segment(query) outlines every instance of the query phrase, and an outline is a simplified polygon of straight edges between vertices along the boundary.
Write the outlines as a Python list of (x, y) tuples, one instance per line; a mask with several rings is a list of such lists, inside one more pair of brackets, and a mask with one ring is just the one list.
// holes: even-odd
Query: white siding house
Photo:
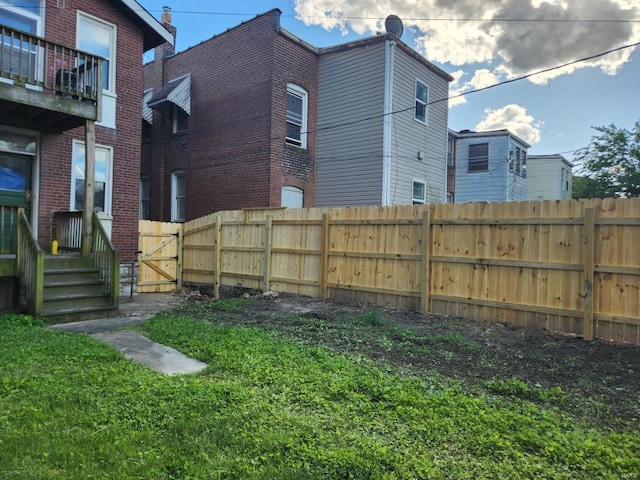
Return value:
[(318, 67), (318, 97), (317, 106), (315, 206), (341, 206), (405, 204), (446, 201), (446, 194), (448, 106), (446, 100), (431, 104), (435, 100), (447, 99), (448, 83), (453, 79), (391, 34), (383, 34), (360, 41), (319, 50)]
[(531, 155), (528, 157), (527, 176), (527, 198), (530, 200), (536, 200), (540, 199), (549, 200), (566, 200), (572, 198), (572, 172), (573, 164), (558, 153), (553, 155)]
[(476, 132), (465, 130), (455, 133), (456, 142), (455, 177), (455, 203), (481, 201), (496, 202), (527, 200), (527, 178), (528, 174), (527, 151), (530, 145), (507, 130)]

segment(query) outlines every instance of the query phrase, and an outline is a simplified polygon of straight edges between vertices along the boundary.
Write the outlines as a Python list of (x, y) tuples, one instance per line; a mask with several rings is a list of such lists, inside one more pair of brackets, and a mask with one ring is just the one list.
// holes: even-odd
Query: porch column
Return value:
[(85, 129), (85, 160), (84, 193), (84, 201), (83, 210), (81, 256), (89, 256), (91, 251), (92, 233), (92, 217), (94, 208), (95, 198), (94, 178), (95, 176), (95, 120), (86, 120)]

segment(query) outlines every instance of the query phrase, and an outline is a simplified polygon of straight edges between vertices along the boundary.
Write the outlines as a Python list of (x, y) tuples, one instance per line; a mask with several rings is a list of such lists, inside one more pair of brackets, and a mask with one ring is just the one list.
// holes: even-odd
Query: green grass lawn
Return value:
[[(486, 393), (473, 394), (435, 376), (432, 381), (395, 374), (363, 357), (341, 355), (329, 350), (300, 343), (273, 332), (196, 320), (175, 314), (156, 317), (143, 326), (148, 336), (207, 363), (210, 367), (196, 375), (167, 377), (129, 361), (108, 346), (86, 336), (49, 330), (17, 320), (0, 322), (0, 479), (102, 478), (121, 479), (505, 479), (557, 479), (640, 478), (640, 437), (637, 431), (621, 428), (615, 431), (576, 420), (550, 403), (545, 406), (522, 398)], [(494, 388), (510, 388), (508, 383)]]

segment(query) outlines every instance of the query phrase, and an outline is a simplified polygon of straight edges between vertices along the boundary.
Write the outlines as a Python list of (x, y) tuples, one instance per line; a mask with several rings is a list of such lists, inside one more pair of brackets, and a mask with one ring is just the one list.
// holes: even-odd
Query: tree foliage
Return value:
[(594, 127), (600, 134), (593, 137), (589, 146), (579, 151), (576, 156), (576, 160), (583, 163), (583, 176), (574, 177), (573, 192), (573, 198), (635, 197), (640, 196), (640, 119), (631, 130), (619, 128), (612, 124), (608, 126)]

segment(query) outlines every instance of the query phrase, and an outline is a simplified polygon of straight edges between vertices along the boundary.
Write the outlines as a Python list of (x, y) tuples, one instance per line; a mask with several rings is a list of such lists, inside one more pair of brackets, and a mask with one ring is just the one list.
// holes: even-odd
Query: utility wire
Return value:
[[(533, 19), (527, 18), (481, 18), (465, 17), (461, 18), (451, 17), (430, 18), (432, 17), (403, 17), (403, 21), (448, 22), (454, 21), (471, 22), (489, 22), (493, 23), (510, 22), (529, 22), (574, 23), (640, 23), (640, 19), (579, 19), (537, 18)], [(383, 19), (379, 17), (353, 16), (323, 16), (288, 14), (281, 14), (282, 17), (298, 19), (329, 19), (342, 21), (359, 20), (373, 20), (378, 21)], [(261, 14), (242, 12), (219, 12), (187, 10), (178, 10), (172, 9), (171, 13), (179, 14), (198, 15), (235, 16), (254, 17)], [(161, 12), (163, 11), (154, 9), (147, 12)]]

